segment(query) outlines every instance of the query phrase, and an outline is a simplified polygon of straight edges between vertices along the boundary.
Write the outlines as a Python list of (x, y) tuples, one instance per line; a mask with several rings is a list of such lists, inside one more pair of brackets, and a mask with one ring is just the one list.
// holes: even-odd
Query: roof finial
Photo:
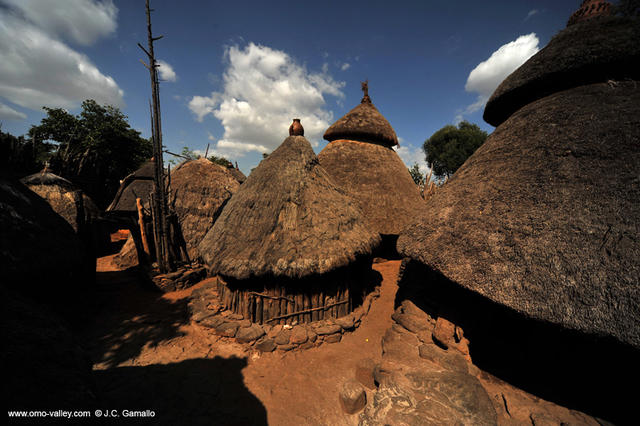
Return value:
[(362, 82), (361, 85), (362, 90), (364, 94), (363, 98), (361, 101), (361, 103), (371, 103), (371, 100), (368, 94), (368, 79), (364, 81), (366, 82)]

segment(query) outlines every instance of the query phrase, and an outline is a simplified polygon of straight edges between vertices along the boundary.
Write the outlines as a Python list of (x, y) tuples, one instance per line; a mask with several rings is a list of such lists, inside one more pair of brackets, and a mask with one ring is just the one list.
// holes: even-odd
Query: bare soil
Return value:
[(400, 261), (391, 261), (375, 264), (374, 268), (382, 275), (381, 296), (373, 302), (370, 312), (355, 331), (344, 335), (341, 342), (310, 349), (287, 352), (259, 353), (232, 340), (214, 335), (211, 331), (190, 322), (187, 307), (189, 293), (206, 281), (186, 290), (163, 294), (144, 284), (134, 269), (120, 271), (113, 261), (113, 255), (98, 259), (96, 293), (87, 306), (92, 315), (81, 331), (92, 358), (97, 398), (106, 405), (104, 409), (155, 410), (154, 422), (165, 424), (263, 424), (284, 425), (317, 424), (348, 425), (357, 424), (358, 416), (344, 414), (339, 406), (338, 393), (341, 385), (349, 378), (354, 377), (356, 364), (367, 357), (379, 362), (381, 355), (381, 338), (391, 325)]

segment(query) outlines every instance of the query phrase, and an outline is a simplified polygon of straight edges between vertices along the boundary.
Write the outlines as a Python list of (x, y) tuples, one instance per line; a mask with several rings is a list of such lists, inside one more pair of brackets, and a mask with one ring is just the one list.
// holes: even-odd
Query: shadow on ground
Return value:
[(267, 416), (265, 407), (246, 387), (243, 382), (242, 370), (247, 364), (246, 358), (217, 358), (210, 359), (194, 359), (171, 364), (136, 367), (122, 367), (105, 370), (95, 371), (94, 376), (99, 393), (98, 397), (105, 409), (130, 410), (152, 410), (156, 413), (152, 423), (167, 425), (187, 424), (192, 425), (267, 425)]
[(135, 268), (120, 271), (98, 272), (96, 276), (96, 288), (85, 305), (87, 311), (85, 324), (79, 324), (81, 332), (85, 337), (93, 361), (107, 368), (116, 366), (139, 355), (145, 346), (156, 346), (160, 343), (183, 335), (179, 327), (190, 322), (186, 300), (170, 301), (162, 298), (162, 294), (145, 280), (144, 275)]

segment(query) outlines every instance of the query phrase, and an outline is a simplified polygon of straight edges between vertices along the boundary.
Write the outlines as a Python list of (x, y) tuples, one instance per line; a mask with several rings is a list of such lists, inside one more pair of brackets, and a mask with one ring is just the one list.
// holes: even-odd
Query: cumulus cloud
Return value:
[(335, 81), (325, 69), (319, 73), (309, 72), (305, 67), (298, 64), (286, 52), (250, 43), (243, 50), (237, 46), (229, 47), (225, 53), (228, 65), (223, 77), (222, 92), (214, 92), (209, 96), (194, 96), (189, 103), (189, 108), (200, 122), (209, 114), (221, 121), (225, 133), (216, 144), (216, 152), (234, 156), (241, 156), (250, 151), (263, 152), (270, 152), (276, 148), (288, 134), (288, 129), (293, 118), (300, 118), (305, 129), (305, 136), (315, 145), (332, 120), (332, 113), (326, 109), (325, 94), (343, 98), (342, 89), (345, 83)]
[(159, 75), (161, 80), (169, 82), (174, 82), (177, 80), (177, 76), (171, 65), (165, 61), (161, 60), (157, 60), (158, 65), (159, 65), (158, 69)]
[(90, 0), (56, 0), (54, 4), (43, 4), (42, 0), (0, 0), (21, 14), (24, 19), (49, 34), (72, 40), (77, 43), (84, 45), (91, 45), (97, 40), (115, 32), (117, 25), (116, 19), (118, 10), (111, 0), (100, 1)]
[(486, 60), (477, 65), (469, 74), (465, 87), (466, 92), (477, 93), (478, 96), (475, 102), (467, 107), (457, 115), (456, 120), (461, 121), (464, 115), (472, 113), (484, 107), (488, 99), (502, 81), (525, 62), (532, 56), (539, 51), (539, 40), (535, 33), (520, 36), (516, 40), (503, 45), (497, 50)]
[(421, 148), (410, 145), (405, 144), (403, 145), (394, 147), (398, 155), (402, 160), (407, 167), (408, 168), (412, 168), (414, 164), (418, 164), (420, 172), (424, 174), (425, 176), (428, 175), (430, 169), (427, 164), (425, 158), (425, 154)]
[[(38, 110), (44, 105), (53, 107), (72, 108), (89, 97), (100, 103), (109, 104), (120, 107), (124, 105), (123, 92), (112, 77), (102, 74), (87, 56), (74, 50), (54, 36), (17, 14), (12, 9), (0, 9), (0, 74), (0, 96), (22, 107)], [(32, 9), (25, 8), (25, 16)], [(31, 1), (24, 4), (30, 7)]]
[(0, 120), (24, 120), (27, 116), (23, 113), (16, 110), (0, 102)]

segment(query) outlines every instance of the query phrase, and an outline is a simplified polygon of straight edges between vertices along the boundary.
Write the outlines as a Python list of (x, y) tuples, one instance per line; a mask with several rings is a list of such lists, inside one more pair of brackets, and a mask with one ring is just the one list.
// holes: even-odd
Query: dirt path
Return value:
[(98, 283), (95, 297), (87, 304), (93, 320), (84, 325), (82, 332), (94, 363), (97, 396), (115, 409), (157, 410), (156, 422), (162, 424), (262, 424), (285, 425), (315, 424), (348, 425), (357, 424), (357, 416), (348, 416), (341, 411), (338, 400), (338, 391), (343, 382), (354, 375), (356, 363), (365, 358), (381, 359), (381, 336), (391, 324), (399, 261), (391, 261), (373, 265), (383, 278), (380, 298), (374, 301), (370, 311), (356, 331), (345, 334), (341, 342), (303, 351), (281, 352), (262, 354), (248, 352), (244, 346), (212, 334), (209, 330), (190, 323), (187, 311), (188, 294), (202, 284), (185, 291), (162, 294), (140, 284), (140, 277), (132, 271), (118, 271), (110, 255), (98, 261)]

